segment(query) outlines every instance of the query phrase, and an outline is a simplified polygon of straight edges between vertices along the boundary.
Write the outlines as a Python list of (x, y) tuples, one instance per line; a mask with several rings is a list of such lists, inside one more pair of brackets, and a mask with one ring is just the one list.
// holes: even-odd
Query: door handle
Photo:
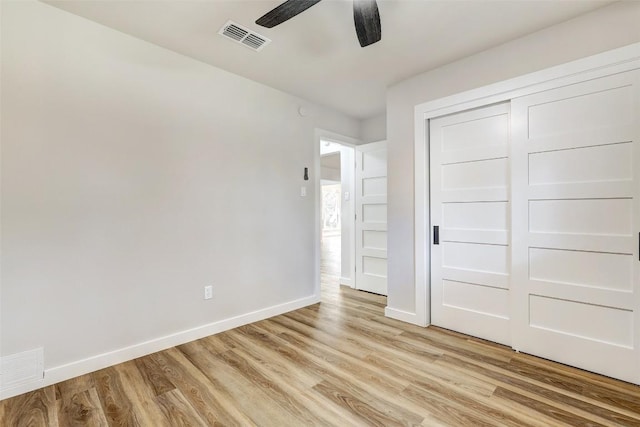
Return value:
[(433, 244), (435, 245), (439, 245), (439, 226), (433, 226)]

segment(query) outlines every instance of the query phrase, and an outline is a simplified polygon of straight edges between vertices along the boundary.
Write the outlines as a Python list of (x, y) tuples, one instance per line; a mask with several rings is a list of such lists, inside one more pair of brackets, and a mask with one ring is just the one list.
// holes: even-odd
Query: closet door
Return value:
[(505, 344), (510, 344), (509, 305), (509, 266), (510, 262), (509, 231), (509, 104), (500, 104), (430, 120), (431, 231), (431, 309), (431, 324)]
[(638, 313), (640, 306), (640, 271), (638, 232), (640, 228), (640, 153), (639, 136), (640, 112), (638, 100), (639, 73), (634, 71), (549, 90), (512, 100), (512, 133), (513, 209), (512, 213), (513, 275), (513, 347), (518, 350), (636, 383), (640, 383), (640, 325)]

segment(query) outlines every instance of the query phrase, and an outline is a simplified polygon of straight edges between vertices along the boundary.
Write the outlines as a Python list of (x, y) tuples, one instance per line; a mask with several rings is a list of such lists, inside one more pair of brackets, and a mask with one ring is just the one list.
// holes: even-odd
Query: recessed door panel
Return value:
[(591, 234), (606, 235), (631, 235), (632, 227), (633, 199), (564, 199), (560, 200), (529, 200), (529, 231), (543, 233)]
[(442, 265), (443, 267), (502, 274), (508, 274), (508, 247), (504, 245), (485, 244), (443, 241), (441, 244), (442, 252)]
[(363, 244), (363, 248), (370, 249), (387, 250), (387, 231), (364, 230), (362, 233)]
[(450, 229), (475, 230), (508, 230), (509, 204), (506, 201), (502, 202), (478, 202), (456, 203), (443, 203), (442, 223), (443, 227)]
[(508, 146), (509, 130), (508, 116), (499, 111), (495, 116), (484, 117), (479, 120), (473, 120), (452, 122), (441, 127), (441, 150), (444, 152), (491, 147), (492, 146)]
[(441, 165), (442, 175), (442, 190), (474, 189), (481, 188), (505, 188), (508, 180), (508, 162), (507, 158), (481, 160)]
[(362, 196), (386, 196), (387, 188), (387, 181), (386, 177), (376, 177), (374, 178), (367, 178), (363, 179), (362, 185)]
[[(611, 307), (601, 306), (566, 300), (535, 295), (529, 295), (530, 327), (565, 335), (575, 338), (580, 338), (598, 343), (609, 344), (616, 346), (629, 348), (633, 348), (633, 311)], [(592, 321), (584, 321), (588, 319)]]
[(632, 143), (626, 142), (597, 146), (532, 153), (529, 156), (529, 185), (546, 184), (575, 183), (586, 183), (608, 181), (632, 181)]
[(527, 110), (528, 136), (529, 140), (561, 134), (575, 134), (586, 131), (620, 126), (629, 123), (633, 120), (634, 106), (634, 96), (632, 83), (619, 87), (597, 87), (602, 81), (593, 84), (582, 85), (582, 93), (577, 94), (575, 88), (567, 87), (555, 90), (557, 97), (544, 99), (538, 96), (538, 103), (529, 105)]
[(508, 290), (489, 286), (478, 286), (477, 284), (445, 280), (443, 283), (443, 305), (484, 315), (493, 316), (507, 319), (509, 315), (508, 304)]
[(623, 292), (633, 292), (633, 274), (634, 260), (631, 254), (624, 254), (544, 248), (530, 247), (529, 252), (529, 279), (539, 281), (568, 284), (578, 286), (615, 290)]

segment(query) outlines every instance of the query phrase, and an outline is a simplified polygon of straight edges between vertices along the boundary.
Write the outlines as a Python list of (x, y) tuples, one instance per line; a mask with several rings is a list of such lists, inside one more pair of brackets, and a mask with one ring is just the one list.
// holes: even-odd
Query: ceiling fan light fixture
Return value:
[[(380, 17), (376, 0), (353, 0), (353, 4), (354, 22), (359, 42), (361, 47), (365, 47), (381, 40), (381, 30)], [(267, 28), (272, 28), (292, 18), (305, 11), (322, 0), (287, 0), (265, 14), (255, 21), (256, 24)]]
[(368, 46), (381, 40), (381, 24), (379, 12), (376, 0), (353, 0), (353, 4), (354, 22), (359, 42), (362, 48)]

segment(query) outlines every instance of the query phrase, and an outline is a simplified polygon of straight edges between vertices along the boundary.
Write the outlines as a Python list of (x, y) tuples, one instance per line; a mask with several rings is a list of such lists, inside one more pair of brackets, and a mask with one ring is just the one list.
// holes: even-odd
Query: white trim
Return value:
[(314, 294), (316, 298), (320, 299), (321, 295), (321, 241), (322, 237), (321, 220), (322, 199), (321, 182), (321, 165), (320, 142), (319, 130), (316, 128), (314, 143), (313, 142), (314, 163), (313, 167), (314, 173), (314, 191), (315, 195), (314, 208)]
[(352, 281), (350, 278), (340, 277), (339, 281), (340, 283), (340, 285), (348, 286), (352, 288), (353, 288)]
[[(428, 167), (429, 163), (428, 126), (428, 121), (420, 117), (416, 109), (415, 119), (414, 176), (414, 230), (415, 236), (414, 240), (415, 290), (415, 314), (420, 324), (425, 326), (431, 322), (430, 303), (430, 251), (429, 238), (425, 239), (429, 234), (429, 180)], [(420, 175), (425, 179), (417, 179)]]
[(429, 233), (429, 162), (428, 153), (429, 141), (427, 125), (429, 119), (444, 115), (505, 101), (522, 96), (532, 94), (560, 84), (568, 85), (577, 82), (640, 68), (640, 43), (635, 43), (630, 45), (497, 83), (416, 105), (414, 117), (415, 136), (414, 151), (414, 215), (415, 268), (414, 277), (415, 281), (416, 311), (415, 316), (420, 320), (420, 324), (427, 324), (430, 320), (430, 310)]
[(9, 388), (0, 390), (0, 401), (11, 397), (20, 395), (28, 392), (33, 391), (51, 384), (45, 384), (44, 378), (37, 380), (22, 384)]
[(408, 323), (420, 326), (426, 326), (428, 325), (423, 323), (416, 313), (412, 313), (401, 310), (396, 309), (389, 307), (385, 307), (385, 316), (394, 319), (402, 321)]
[[(2, 280), (2, 249), (1, 251), (2, 246), (0, 243), (0, 320), (2, 317)], [(2, 188), (2, 167), (1, 169), (2, 161), (2, 137), (3, 133), (1, 130), (1, 119), (0, 121), (0, 188)], [(0, 323), (0, 355), (3, 355), (2, 348), (2, 331), (3, 329)], [(0, 1), (0, 22), (2, 22), (3, 10), (3, 3), (5, 2)], [(0, 195), (0, 224), (2, 224), (1, 214), (2, 210), (2, 198)], [(2, 85), (1, 66), (0, 69), (0, 93), (2, 93)], [(0, 372), (0, 391), (3, 383), (2, 372)], [(2, 242), (2, 227), (0, 227), (0, 242)], [(2, 44), (2, 31), (0, 31), (0, 47)], [(1, 101), (2, 97), (0, 97), (0, 111), (2, 111), (2, 103)]]
[(640, 43), (635, 43), (630, 45), (567, 63), (467, 91), (417, 105), (414, 111), (424, 113), (426, 118), (431, 118), (508, 100), (544, 90), (546, 83), (552, 87), (558, 85), (557, 80), (566, 79), (566, 84), (570, 84), (572, 80), (583, 81), (586, 73), (593, 73), (593, 78), (634, 69), (638, 67), (637, 63), (640, 58)]
[(207, 324), (183, 331), (91, 357), (45, 370), (44, 379), (36, 383), (27, 384), (8, 390), (1, 390), (0, 399), (7, 398), (92, 372), (156, 352), (241, 326), (262, 320), (318, 303), (320, 299), (315, 295), (269, 307), (252, 312)]
[(330, 131), (318, 128), (317, 127), (315, 131), (316, 141), (324, 140), (337, 143), (342, 145), (355, 146), (363, 143), (358, 139), (346, 136)]

